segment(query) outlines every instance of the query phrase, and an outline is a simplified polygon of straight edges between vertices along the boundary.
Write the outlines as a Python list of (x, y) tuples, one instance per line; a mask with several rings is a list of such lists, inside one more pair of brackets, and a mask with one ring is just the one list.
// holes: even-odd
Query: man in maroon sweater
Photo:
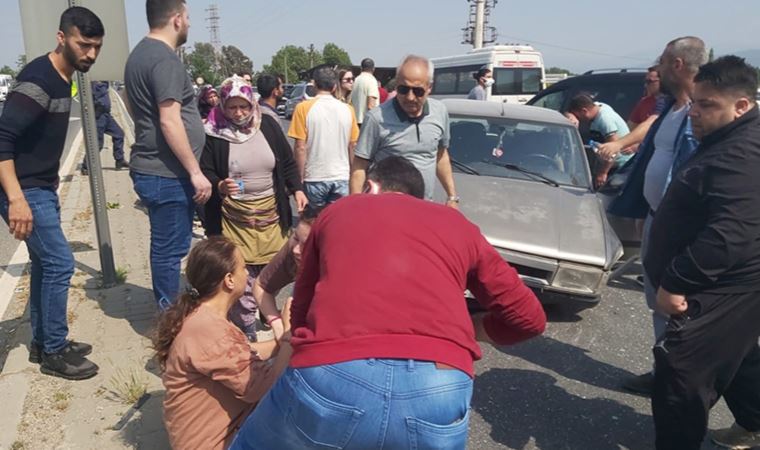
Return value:
[[(371, 190), (381, 189), (379, 195), (361, 194), (343, 198), (323, 211), (315, 223), (303, 251), (301, 273), (296, 282), (291, 313), (293, 355), (290, 367), (249, 418), (231, 448), (305, 448), (315, 443), (338, 448), (465, 448), (475, 361), (482, 356), (477, 340), (503, 345), (516, 343), (543, 333), (546, 317), (536, 297), (472, 224), (457, 210), (422, 200), (425, 185), (418, 170), (402, 157), (389, 157), (377, 163), (370, 177)], [(468, 288), (488, 312), (470, 317), (463, 294)]]

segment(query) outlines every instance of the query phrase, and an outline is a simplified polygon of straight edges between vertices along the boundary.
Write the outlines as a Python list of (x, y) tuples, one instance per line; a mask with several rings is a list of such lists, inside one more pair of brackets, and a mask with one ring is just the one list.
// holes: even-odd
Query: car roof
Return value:
[(476, 100), (456, 99), (443, 99), (442, 101), (448, 109), (449, 114), (456, 115), (474, 115), (488, 117), (517, 119), (530, 121), (541, 122), (563, 125), (571, 125), (567, 119), (561, 114), (556, 111), (539, 107), (497, 102)]

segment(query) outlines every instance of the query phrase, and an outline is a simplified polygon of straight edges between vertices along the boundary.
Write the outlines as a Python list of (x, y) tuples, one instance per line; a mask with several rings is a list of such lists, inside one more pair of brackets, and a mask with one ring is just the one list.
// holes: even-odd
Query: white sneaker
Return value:
[(760, 432), (751, 432), (735, 423), (729, 428), (718, 430), (711, 432), (711, 438), (714, 443), (719, 446), (735, 450), (748, 450), (760, 446)]

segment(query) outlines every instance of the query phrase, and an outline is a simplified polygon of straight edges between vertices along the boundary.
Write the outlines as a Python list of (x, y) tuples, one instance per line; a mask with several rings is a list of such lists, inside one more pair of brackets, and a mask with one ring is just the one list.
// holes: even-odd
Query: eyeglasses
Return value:
[(343, 82), (352, 83), (354, 82), (354, 78), (346, 78), (341, 80)]
[(398, 92), (398, 94), (407, 95), (411, 90), (417, 98), (422, 97), (426, 94), (426, 89), (422, 87), (412, 87), (404, 85), (397, 85), (396, 89)]

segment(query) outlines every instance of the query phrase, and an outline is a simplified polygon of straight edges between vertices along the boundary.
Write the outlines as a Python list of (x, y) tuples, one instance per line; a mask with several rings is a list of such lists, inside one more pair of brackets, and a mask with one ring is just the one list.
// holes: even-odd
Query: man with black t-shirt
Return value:
[(74, 71), (87, 72), (95, 62), (103, 43), (104, 29), (99, 18), (87, 8), (71, 7), (62, 14), (57, 38), (58, 46), (54, 51), (34, 59), (21, 71), (5, 105), (0, 123), (0, 212), (15, 238), (26, 242), (31, 261), (30, 311), (32, 331), (29, 361), (41, 364), (42, 373), (74, 380), (89, 378), (97, 374), (98, 366), (84, 357), (92, 351), (91, 345), (68, 340), (67, 307), (69, 283), (74, 270), (74, 259), (60, 222), (60, 208), (56, 190), (59, 183), (58, 172), (68, 127), (71, 104), (71, 82)]

